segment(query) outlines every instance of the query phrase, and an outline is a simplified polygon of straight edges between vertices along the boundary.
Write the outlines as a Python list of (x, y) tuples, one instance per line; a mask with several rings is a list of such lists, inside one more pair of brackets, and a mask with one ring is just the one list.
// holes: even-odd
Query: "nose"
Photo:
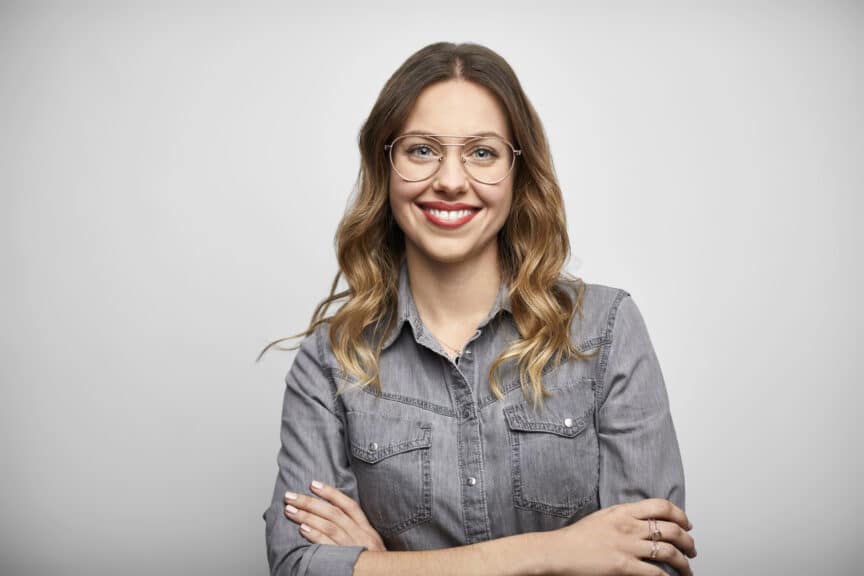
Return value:
[(441, 164), (438, 171), (435, 175), (433, 182), (433, 189), (448, 193), (455, 193), (464, 192), (467, 188), (468, 174), (467, 176), (461, 153), (461, 147), (447, 147), (445, 157), (441, 160)]

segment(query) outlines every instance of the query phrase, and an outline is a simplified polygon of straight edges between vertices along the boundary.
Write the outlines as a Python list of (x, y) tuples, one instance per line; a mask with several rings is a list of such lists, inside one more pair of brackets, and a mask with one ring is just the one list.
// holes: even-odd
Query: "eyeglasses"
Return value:
[[(515, 158), (523, 152), (514, 148), (512, 144), (496, 136), (463, 136), (406, 134), (398, 137), (383, 147), (389, 154), (389, 160), (394, 171), (404, 180), (410, 182), (418, 182), (428, 179), (438, 172), (446, 156), (446, 147), (462, 147), (461, 159), (469, 176), (483, 184), (496, 184), (507, 178), (515, 164)], [(443, 143), (440, 138), (468, 138), (462, 143)]]

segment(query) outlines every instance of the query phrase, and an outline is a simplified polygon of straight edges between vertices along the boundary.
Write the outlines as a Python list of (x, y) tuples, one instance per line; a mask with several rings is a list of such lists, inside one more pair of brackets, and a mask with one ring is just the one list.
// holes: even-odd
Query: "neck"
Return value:
[(492, 243), (491, 248), (474, 258), (454, 263), (444, 263), (428, 259), (412, 246), (406, 246), (406, 255), (411, 292), (422, 321), (431, 328), (442, 327), (447, 332), (473, 331), (492, 307), (497, 296), (501, 279), (496, 246)]

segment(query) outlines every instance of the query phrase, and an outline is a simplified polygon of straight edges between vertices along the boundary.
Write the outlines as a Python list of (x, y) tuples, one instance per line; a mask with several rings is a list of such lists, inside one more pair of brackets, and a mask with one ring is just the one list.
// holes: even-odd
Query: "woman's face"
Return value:
[[(391, 168), (389, 184), (389, 200), (396, 222), (406, 236), (406, 253), (440, 263), (460, 263), (476, 259), (497, 258), (496, 236), (508, 217), (512, 199), (513, 172), (496, 184), (484, 184), (472, 179), (466, 172), (461, 157), (462, 147), (448, 146), (443, 148), (447, 155), (436, 175), (419, 182), (407, 182)], [(493, 94), (484, 87), (462, 80), (449, 80), (427, 86), (420, 94), (400, 134), (411, 132), (422, 132), (435, 135), (452, 135), (466, 137), (482, 133), (493, 133), (512, 143), (505, 112)], [(431, 212), (428, 203), (438, 203), (437, 209), (468, 210), (475, 213), (470, 217), (445, 219), (444, 214)], [(462, 143), (466, 138), (439, 138), (443, 143)]]

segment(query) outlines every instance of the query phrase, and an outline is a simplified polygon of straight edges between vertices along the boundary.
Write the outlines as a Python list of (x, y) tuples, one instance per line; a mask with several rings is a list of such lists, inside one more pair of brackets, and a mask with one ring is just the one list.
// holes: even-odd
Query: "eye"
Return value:
[(496, 152), (493, 149), (485, 147), (478, 147), (471, 150), (470, 155), (471, 159), (482, 160), (489, 160), (493, 159), (498, 156)]
[(408, 149), (408, 154), (421, 158), (430, 158), (435, 157), (435, 152), (430, 146), (423, 144), (419, 145), (416, 145)]

